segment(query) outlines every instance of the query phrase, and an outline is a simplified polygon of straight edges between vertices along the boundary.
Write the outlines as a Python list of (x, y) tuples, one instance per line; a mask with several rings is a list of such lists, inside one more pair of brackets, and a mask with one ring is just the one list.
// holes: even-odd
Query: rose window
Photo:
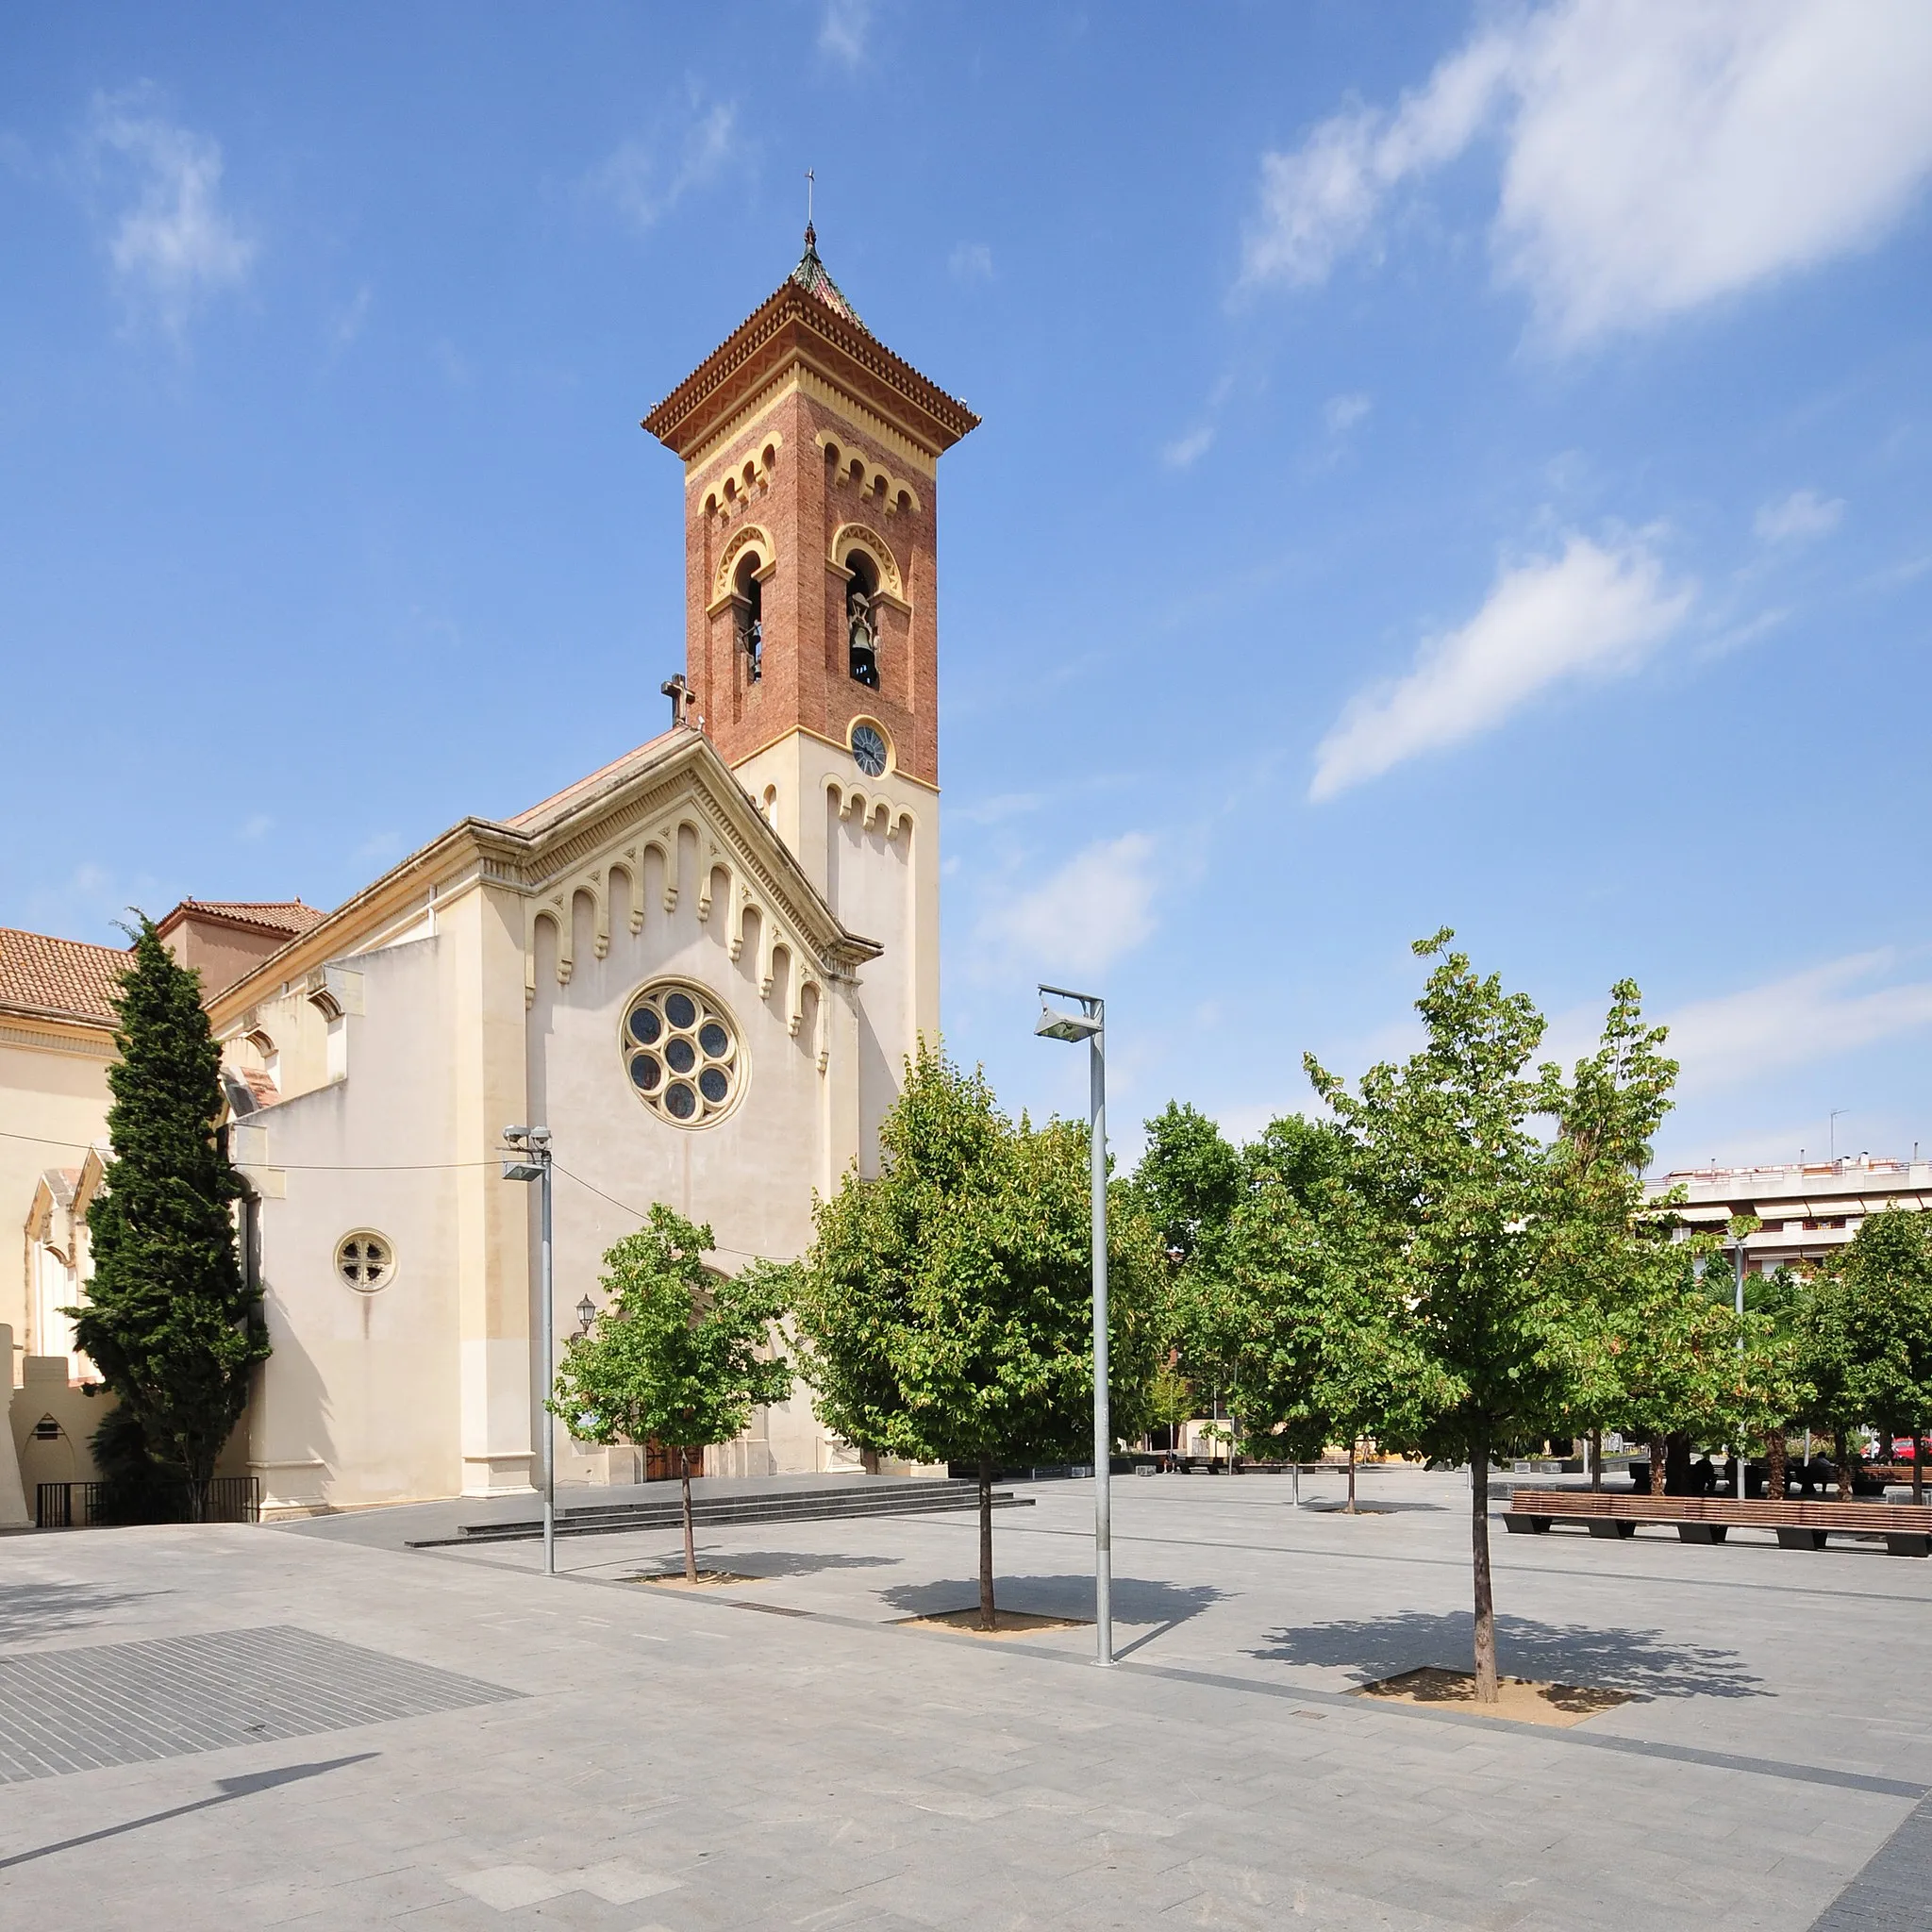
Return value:
[(336, 1265), (339, 1277), (349, 1287), (364, 1293), (373, 1293), (387, 1285), (394, 1270), (393, 1248), (386, 1237), (369, 1230), (358, 1230), (342, 1238), (336, 1250)]
[(628, 1076), (638, 1096), (656, 1112), (677, 1125), (695, 1126), (708, 1124), (731, 1108), (744, 1081), (744, 1064), (735, 1024), (716, 1000), (696, 987), (681, 983), (665, 983), (646, 988), (632, 999), (624, 1021), (623, 1046)]

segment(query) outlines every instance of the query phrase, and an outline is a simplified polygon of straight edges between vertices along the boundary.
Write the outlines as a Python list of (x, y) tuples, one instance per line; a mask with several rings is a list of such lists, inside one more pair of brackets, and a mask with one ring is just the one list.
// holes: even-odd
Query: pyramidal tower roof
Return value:
[(642, 426), (689, 462), (708, 447), (710, 440), (802, 365), (882, 418), (934, 458), (977, 425), (979, 419), (965, 403), (944, 391), (881, 342), (866, 326), (818, 255), (815, 229), (808, 223), (803, 256), (774, 292), (642, 420)]
[(804, 253), (788, 280), (822, 300), (836, 312), (861, 328), (865, 326), (861, 318), (825, 269), (817, 252), (815, 227), (808, 222), (804, 234)]

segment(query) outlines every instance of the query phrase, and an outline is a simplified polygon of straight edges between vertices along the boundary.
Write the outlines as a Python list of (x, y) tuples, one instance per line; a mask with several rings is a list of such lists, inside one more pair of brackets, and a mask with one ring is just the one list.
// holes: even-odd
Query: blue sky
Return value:
[(947, 1032), (1015, 1107), (1080, 1108), (1081, 1057), (1030, 1037), (1033, 979), (1090, 981), (1108, 996), (1117, 1135), (1174, 1094), (1243, 1132), (1307, 1102), (1303, 1050), (1351, 1074), (1410, 1041), (1414, 937), (1450, 924), (1578, 1049), (1615, 978), (1636, 976), (1685, 1061), (1666, 1160), (1817, 1156), (1836, 1108), (1839, 1151), (1932, 1149), (1926, 641), (1932, 585), (1932, 13), (1918, 5), (1018, 7), (774, 0), (738, 8), (42, 8), (9, 19), (0, 96), (0, 641), (7, 671), (0, 922), (105, 941), (122, 907), (195, 896), (340, 899), (463, 813), (509, 814), (657, 731), (683, 635), (679, 469), (636, 420), (774, 287), (795, 260), (809, 165), (826, 263), (879, 336), (985, 417), (941, 472)]

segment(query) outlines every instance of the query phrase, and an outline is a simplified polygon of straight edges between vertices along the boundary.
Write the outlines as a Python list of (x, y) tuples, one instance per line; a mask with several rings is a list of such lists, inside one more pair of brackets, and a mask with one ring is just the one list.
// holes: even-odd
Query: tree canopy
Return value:
[[(962, 1073), (937, 1045), (924, 1042), (880, 1129), (881, 1173), (874, 1180), (848, 1173), (836, 1195), (816, 1205), (813, 1244), (799, 1274), (795, 1309), (801, 1364), (824, 1424), (858, 1446), (916, 1461), (964, 1464), (981, 1477), (981, 1616), (990, 1627), (993, 1617), (990, 1505), (991, 1472), (1003, 1463), (1085, 1460), (1092, 1453), (1091, 1246), (1088, 1135), (1083, 1124), (1014, 1124), (999, 1109), (982, 1073)], [(1110, 1399), (1118, 1437), (1141, 1430), (1160, 1354), (1158, 1236), (1124, 1188), (1115, 1188), (1108, 1223)]]
[(549, 1406), (581, 1441), (647, 1443), (652, 1438), (680, 1452), (687, 1577), (697, 1580), (690, 1488), (690, 1451), (735, 1440), (750, 1423), (753, 1407), (785, 1401), (794, 1375), (777, 1342), (777, 1324), (785, 1310), (786, 1271), (758, 1262), (736, 1277), (716, 1274), (703, 1260), (712, 1246), (712, 1232), (657, 1204), (643, 1229), (617, 1242), (604, 1257), (603, 1284), (608, 1299), (587, 1334), (569, 1338)]

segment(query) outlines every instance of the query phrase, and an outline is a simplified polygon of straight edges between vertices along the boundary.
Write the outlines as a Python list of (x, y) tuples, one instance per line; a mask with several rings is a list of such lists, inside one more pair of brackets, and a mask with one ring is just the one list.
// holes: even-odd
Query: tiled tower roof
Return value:
[(791, 282), (817, 297), (843, 318), (863, 328), (863, 321), (826, 271), (816, 250), (815, 228), (808, 223), (805, 232), (805, 251), (789, 278)]

